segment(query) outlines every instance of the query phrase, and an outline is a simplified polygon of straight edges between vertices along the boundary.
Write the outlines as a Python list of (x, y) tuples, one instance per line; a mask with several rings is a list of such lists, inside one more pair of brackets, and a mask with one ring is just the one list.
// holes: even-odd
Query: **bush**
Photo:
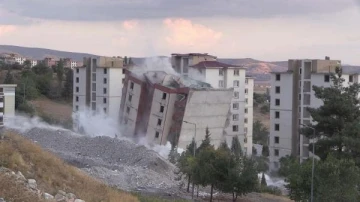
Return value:
[(268, 193), (274, 195), (278, 195), (278, 196), (282, 195), (282, 191), (277, 187), (271, 186), (261, 186), (259, 192), (262, 193)]
[(23, 112), (30, 115), (31, 116), (35, 115), (35, 110), (33, 106), (26, 101), (24, 102), (20, 104), (19, 103), (18, 110), (18, 111)]
[(267, 104), (263, 105), (260, 109), (260, 111), (262, 114), (266, 114), (270, 112), (270, 106)]

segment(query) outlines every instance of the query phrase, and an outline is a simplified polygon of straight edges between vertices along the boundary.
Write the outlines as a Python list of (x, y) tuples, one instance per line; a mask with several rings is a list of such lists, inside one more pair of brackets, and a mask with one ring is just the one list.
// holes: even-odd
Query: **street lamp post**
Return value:
[[(193, 123), (186, 121), (182, 121), (185, 123), (191, 124), (194, 125), (195, 128), (194, 139), (193, 154), (194, 158), (195, 157), (196, 147), (196, 130), (197, 128), (195, 123)], [(193, 182), (192, 191), (192, 200), (194, 197), (194, 184)]]
[[(313, 194), (314, 186), (314, 167), (315, 151), (315, 141), (313, 141), (312, 150), (313, 155), (312, 158), (312, 170), (311, 185), (311, 197), (310, 201), (313, 202), (313, 196), (314, 192)], [(309, 128), (313, 130), (313, 139), (315, 139), (315, 135), (316, 129), (312, 127), (302, 124), (299, 125), (303, 125), (301, 126), (305, 127)]]

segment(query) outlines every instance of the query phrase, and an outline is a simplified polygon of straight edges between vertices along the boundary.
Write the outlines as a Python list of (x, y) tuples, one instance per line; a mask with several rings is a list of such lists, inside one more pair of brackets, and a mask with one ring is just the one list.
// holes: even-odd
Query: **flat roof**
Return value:
[(17, 87), (17, 84), (0, 84), (0, 87)]

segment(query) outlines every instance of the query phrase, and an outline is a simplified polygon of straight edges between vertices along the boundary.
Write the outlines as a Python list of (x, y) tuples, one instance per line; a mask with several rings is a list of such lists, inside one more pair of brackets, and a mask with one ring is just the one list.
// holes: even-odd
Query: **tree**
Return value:
[(267, 98), (266, 99), (266, 94), (259, 94), (254, 92), (253, 95), (253, 99), (255, 103), (254, 104), (256, 103), (256, 105), (260, 104), (264, 104), (266, 102)]
[(268, 139), (269, 133), (267, 128), (258, 120), (256, 120), (253, 124), (253, 141), (255, 144), (268, 145)]
[(14, 84), (14, 79), (12, 73), (11, 75), (11, 70), (9, 69), (8, 68), (7, 72), (4, 82), (4, 84)]
[(263, 145), (262, 152), (262, 156), (267, 157), (269, 157), (269, 147), (267, 145)]
[(134, 65), (134, 63), (131, 57), (129, 57), (128, 62), (127, 64), (130, 65)]
[(180, 157), (179, 152), (178, 154), (176, 146), (173, 146), (172, 144), (171, 149), (169, 153), (168, 158), (171, 163), (175, 164), (179, 161), (178, 160)]
[(187, 192), (189, 192), (190, 184), (193, 173), (195, 160), (194, 153), (194, 144), (196, 149), (196, 143), (194, 139), (193, 139), (191, 143), (187, 146), (186, 151), (183, 152), (179, 158), (178, 161), (177, 165), (179, 169), (182, 174), (187, 176), (188, 180), (187, 188)]
[(124, 65), (127, 65), (128, 63), (128, 59), (126, 55), (124, 58)]
[(31, 69), (31, 61), (29, 60), (25, 60), (24, 63), (24, 67), (29, 69), (30, 67)]
[[(343, 86), (344, 79), (342, 77), (342, 71), (340, 66), (336, 70), (336, 74), (331, 74), (332, 83), (331, 87), (323, 87), (313, 86), (316, 98), (320, 99), (324, 104), (318, 108), (307, 108), (313, 120), (316, 124), (310, 126), (316, 129), (315, 138), (317, 138), (315, 153), (323, 160), (327, 158), (331, 154), (340, 159), (345, 158), (349, 158), (354, 159), (357, 165), (360, 165), (360, 101), (358, 98), (360, 91), (360, 84), (356, 83), (349, 86)], [(308, 128), (304, 128), (302, 132), (309, 138), (313, 138), (313, 131)]]
[[(316, 172), (314, 178), (314, 201), (327, 201), (331, 202), (344, 201), (359, 201), (359, 196), (358, 187), (360, 180), (359, 168), (355, 164), (354, 160), (342, 159), (338, 159), (330, 155), (324, 161), (315, 161)], [(310, 197), (311, 189), (311, 176), (312, 162), (310, 158), (301, 164), (297, 160), (290, 164), (291, 172), (289, 172), (285, 180), (289, 183), (286, 186), (289, 191), (290, 198), (296, 201), (307, 201)]]
[(212, 146), (211, 144), (211, 140), (210, 138), (211, 134), (208, 127), (206, 127), (205, 136), (204, 140), (202, 142), (196, 152), (197, 153), (199, 153), (202, 149)]
[(270, 105), (269, 104), (265, 104), (260, 108), (260, 112), (263, 114), (268, 114), (270, 111)]
[(44, 64), (42, 63), (40, 63), (38, 64), (31, 69), (36, 75), (45, 74), (47, 74), (51, 72), (52, 70)]
[(62, 92), (62, 96), (66, 99), (68, 100), (72, 99), (73, 95), (73, 71), (74, 70), (70, 69), (68, 71), (67, 69), (65, 81), (64, 88)]
[(243, 155), (243, 153), (240, 142), (238, 138), (238, 136), (234, 136), (232, 139), (231, 149), (231, 153), (234, 155), (236, 160), (239, 160)]
[(62, 85), (64, 73), (64, 66), (63, 62), (64, 63), (62, 59), (61, 59), (56, 66), (56, 71), (58, 86), (58, 95), (61, 95), (62, 89)]
[(265, 179), (265, 175), (266, 174), (262, 173), (261, 184), (262, 187), (266, 187), (267, 186), (266, 177)]

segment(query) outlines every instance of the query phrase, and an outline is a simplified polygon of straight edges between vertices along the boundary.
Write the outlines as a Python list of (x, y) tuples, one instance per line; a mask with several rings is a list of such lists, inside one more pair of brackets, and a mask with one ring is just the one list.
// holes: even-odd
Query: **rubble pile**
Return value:
[(43, 147), (55, 153), (69, 163), (80, 168), (92, 176), (96, 177), (103, 180), (110, 185), (116, 186), (121, 189), (131, 191), (154, 191), (173, 192), (178, 189), (178, 183), (174, 180), (176, 177), (174, 173), (175, 167), (157, 153), (143, 146), (137, 145), (130, 141), (101, 136), (93, 138), (76, 134), (67, 130), (57, 130), (46, 128), (33, 128), (26, 131), (22, 131), (23, 135), (28, 138), (39, 144)]

